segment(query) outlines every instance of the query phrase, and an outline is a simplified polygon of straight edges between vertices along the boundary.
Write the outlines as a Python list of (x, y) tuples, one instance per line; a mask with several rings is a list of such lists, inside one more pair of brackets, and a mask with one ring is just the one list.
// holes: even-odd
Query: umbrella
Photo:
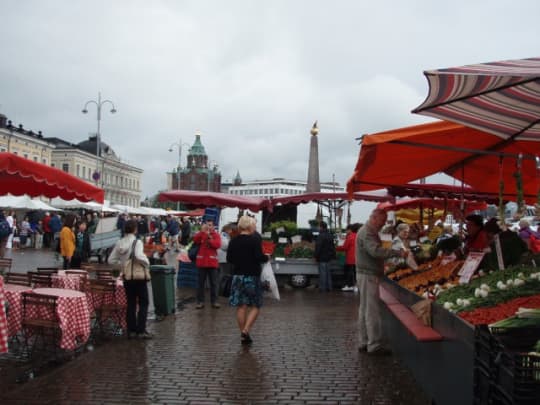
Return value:
[[(461, 124), (493, 134), (495, 138), (493, 143), (485, 150), (496, 152), (506, 149), (516, 142), (538, 143), (540, 139), (540, 57), (525, 59), (494, 62), (428, 71), (424, 72), (430, 87), (426, 100), (412, 112), (439, 118)], [(521, 152), (528, 161), (527, 167), (521, 167), (521, 158), (518, 157), (516, 182), (521, 182), (521, 174), (536, 177), (540, 162), (537, 146)], [(535, 177), (534, 182), (535, 191), (539, 190), (539, 185)], [(517, 197), (518, 205), (522, 205), (522, 198), (518, 193)], [(466, 161), (475, 160), (478, 156), (470, 156)]]
[[(346, 185), (349, 192), (372, 190), (384, 187), (399, 186), (413, 187), (410, 182), (438, 173), (444, 173), (464, 183), (463, 193), (472, 193), (477, 200), (491, 200), (499, 194), (500, 180), (504, 182), (503, 200), (515, 200), (518, 193), (515, 180), (516, 164), (520, 155), (540, 155), (540, 142), (528, 140), (514, 140), (498, 146), (497, 153), (488, 152), (490, 148), (501, 142), (499, 137), (489, 133), (447, 121), (437, 121), (363, 136), (358, 160), (353, 174)], [(522, 165), (523, 192), (526, 201), (531, 203), (535, 202), (540, 179), (537, 172), (534, 160), (524, 159)], [(438, 187), (427, 185), (434, 189)]]
[(540, 58), (527, 59), (479, 64), (424, 72), (429, 84), (429, 92), (425, 101), (412, 112), (458, 123), (497, 135), (499, 142), (492, 145), (490, 149), (497, 150), (509, 141), (524, 140), (540, 141)]
[(14, 195), (45, 196), (51, 198), (56, 197), (60, 197), (66, 200), (70, 200), (76, 198), (82, 201), (89, 201), (94, 200), (98, 202), (103, 202), (104, 196), (103, 190), (63, 171), (40, 163), (29, 160), (8, 152), (0, 152), (0, 195), (4, 195), (9, 193)]

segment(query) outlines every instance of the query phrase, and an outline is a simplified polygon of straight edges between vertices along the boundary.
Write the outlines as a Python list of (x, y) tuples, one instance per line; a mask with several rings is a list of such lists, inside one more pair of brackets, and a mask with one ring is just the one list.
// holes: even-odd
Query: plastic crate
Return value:
[(493, 345), (494, 343), (492, 335), (487, 325), (478, 325), (475, 329), (475, 352), (474, 363), (475, 367), (481, 367), (487, 370), (491, 369), (494, 358), (493, 353)]
[(196, 267), (193, 263), (189, 262), (183, 262), (179, 261), (179, 269), (177, 279), (177, 287), (182, 288), (197, 288), (198, 284), (198, 271)]
[(492, 336), (494, 337), (497, 343), (503, 345), (504, 347), (513, 351), (522, 351), (529, 352), (540, 338), (540, 326), (532, 326), (528, 327), (510, 327), (506, 328), (502, 327), (494, 327), (490, 328)]
[(492, 386), (491, 374), (489, 370), (482, 367), (478, 367), (475, 365), (473, 376), (474, 378), (474, 405), (486, 404), (492, 394), (493, 387)]
[(529, 404), (536, 404), (540, 403), (540, 356), (537, 356), (524, 353), (517, 353), (509, 352), (501, 346), (501, 351), (497, 353), (494, 363), (493, 375), (493, 382), (496, 388), (496, 396), (502, 401), (506, 400), (510, 403)]

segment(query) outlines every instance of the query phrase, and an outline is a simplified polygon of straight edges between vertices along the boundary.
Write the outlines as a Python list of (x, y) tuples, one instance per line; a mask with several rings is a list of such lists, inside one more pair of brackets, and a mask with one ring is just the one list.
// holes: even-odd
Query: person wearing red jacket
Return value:
[(210, 294), (211, 304), (213, 308), (219, 308), (220, 304), (217, 301), (217, 280), (219, 265), (217, 250), (221, 247), (221, 238), (219, 234), (215, 229), (213, 220), (207, 220), (201, 227), (200, 231), (193, 236), (193, 243), (200, 245), (197, 255), (196, 264), (198, 271), (197, 310), (204, 308), (205, 295), (204, 290), (207, 276), (210, 282)]
[(357, 292), (356, 279), (355, 250), (356, 236), (357, 232), (360, 227), (360, 224), (356, 223), (347, 226), (346, 232), (346, 236), (344, 244), (336, 247), (336, 251), (341, 251), (345, 252), (345, 260), (344, 269), (345, 285), (342, 289), (342, 291), (352, 291)]

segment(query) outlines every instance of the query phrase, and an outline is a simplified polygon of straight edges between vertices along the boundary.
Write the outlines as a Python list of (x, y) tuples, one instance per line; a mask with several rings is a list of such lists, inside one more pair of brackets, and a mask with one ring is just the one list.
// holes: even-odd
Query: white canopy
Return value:
[(51, 204), (57, 207), (64, 209), (76, 209), (80, 208), (94, 211), (107, 212), (119, 212), (119, 210), (96, 202), (82, 202), (76, 199), (70, 200), (64, 200), (60, 198), (54, 198), (51, 200)]
[(31, 210), (56, 211), (63, 211), (53, 207), (38, 199), (33, 199), (26, 195), (20, 196), (15, 196), (7, 195), (0, 197), (0, 207), (12, 209)]

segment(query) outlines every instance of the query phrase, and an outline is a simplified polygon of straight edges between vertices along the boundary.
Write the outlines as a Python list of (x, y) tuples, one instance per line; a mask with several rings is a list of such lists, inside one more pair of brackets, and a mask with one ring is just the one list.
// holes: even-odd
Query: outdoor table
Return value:
[(33, 290), (30, 286), (25, 286), (6, 283), (4, 286), (4, 290), (5, 298), (8, 304), (9, 308), (7, 316), (8, 336), (11, 337), (16, 335), (22, 328), (23, 307), (22, 298), (22, 293)]
[(8, 351), (8, 347), (7, 343), (8, 339), (8, 328), (5, 309), (4, 286), (3, 278), (4, 277), (0, 276), (0, 353), (5, 353)]
[(86, 296), (83, 292), (66, 289), (52, 288), (38, 288), (33, 290), (34, 293), (58, 297), (56, 310), (60, 325), (61, 333), (60, 348), (67, 350), (74, 350), (81, 344), (86, 342), (90, 335), (90, 315), (89, 308)]
[(84, 276), (88, 274), (85, 270), (77, 270), (77, 274), (72, 274), (75, 270), (68, 270), (72, 273), (66, 275), (65, 271), (60, 270), (57, 274), (51, 274), (52, 288), (60, 288), (81, 291), (83, 286), (81, 281), (82, 281)]
[(102, 297), (97, 297), (91, 291), (87, 292), (87, 298), (89, 307), (91, 311), (96, 310), (101, 305), (117, 305), (122, 308), (122, 312), (121, 316), (117, 316), (115, 320), (122, 328), (122, 329), (126, 330), (127, 326), (126, 314), (127, 308), (127, 299), (125, 291), (122, 280), (119, 278), (115, 280), (114, 279), (115, 285), (114, 293), (109, 293)]

